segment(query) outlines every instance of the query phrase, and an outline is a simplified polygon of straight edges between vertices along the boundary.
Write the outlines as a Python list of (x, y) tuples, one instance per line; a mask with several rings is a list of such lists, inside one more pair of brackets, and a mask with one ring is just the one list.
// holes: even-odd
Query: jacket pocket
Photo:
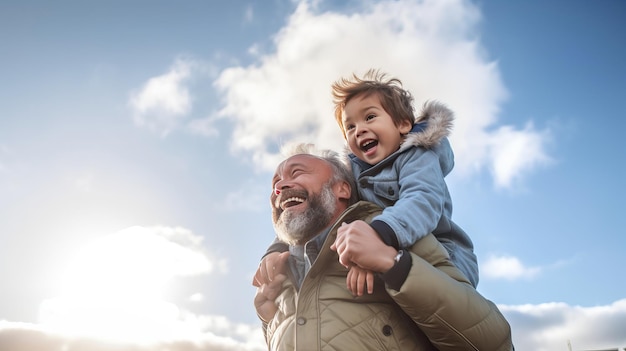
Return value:
[(385, 203), (385, 205), (390, 206), (394, 204), (399, 198), (400, 192), (399, 185), (397, 180), (382, 180), (384, 181), (377, 180), (373, 185), (373, 193)]
[(411, 335), (407, 335), (407, 330), (398, 320), (394, 314), (388, 311), (381, 311), (377, 313), (361, 323), (356, 329), (356, 333), (363, 336), (363, 340), (367, 340), (367, 345), (362, 345), (368, 350), (401, 350), (406, 349), (401, 341), (411, 337)]

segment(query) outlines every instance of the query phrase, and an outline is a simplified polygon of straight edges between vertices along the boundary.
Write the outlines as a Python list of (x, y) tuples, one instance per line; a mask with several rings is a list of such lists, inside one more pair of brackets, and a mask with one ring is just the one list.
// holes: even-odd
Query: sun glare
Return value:
[(196, 274), (210, 271), (211, 267), (209, 260), (201, 253), (170, 240), (159, 233), (159, 228), (131, 227), (117, 233), (100, 238), (84, 249), (72, 260), (67, 271), (61, 296), (43, 301), (40, 312), (40, 323), (61, 333), (83, 336), (87, 336), (125, 341), (148, 342), (160, 338), (174, 337), (176, 333), (182, 332), (181, 313), (176, 305), (164, 299), (166, 285), (175, 275)]

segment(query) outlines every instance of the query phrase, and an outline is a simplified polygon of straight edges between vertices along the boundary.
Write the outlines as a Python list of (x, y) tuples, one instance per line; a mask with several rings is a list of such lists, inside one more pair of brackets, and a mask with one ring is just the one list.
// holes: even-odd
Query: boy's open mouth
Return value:
[(360, 149), (365, 152), (369, 151), (369, 150), (378, 145), (378, 141), (377, 140), (369, 139), (364, 141), (360, 144)]

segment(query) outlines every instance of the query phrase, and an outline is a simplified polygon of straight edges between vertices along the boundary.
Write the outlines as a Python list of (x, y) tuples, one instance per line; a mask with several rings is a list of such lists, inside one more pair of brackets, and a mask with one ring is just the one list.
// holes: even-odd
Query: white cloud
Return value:
[(170, 241), (188, 249), (196, 250), (197, 251), (202, 249), (203, 245), (204, 238), (202, 236), (194, 234), (191, 230), (181, 227), (154, 226), (147, 229), (157, 237), (162, 237)]
[(195, 302), (200, 302), (204, 300), (204, 295), (201, 293), (193, 293), (189, 298), (190, 301)]
[[(510, 186), (513, 181), (547, 160), (544, 145), (547, 134), (528, 124), (524, 129), (497, 125), (498, 108), (508, 94), (501, 81), (497, 64), (486, 57), (476, 34), (481, 17), (477, 8), (466, 0), (430, 0), (418, 1), (380, 1), (366, 6), (362, 12), (347, 14), (316, 11), (309, 2), (302, 1), (286, 25), (275, 37), (275, 52), (258, 56), (258, 64), (245, 67), (232, 67), (224, 70), (215, 83), (224, 96), (221, 115), (229, 117), (235, 124), (231, 146), (234, 151), (250, 154), (255, 164), (271, 171), (278, 161), (278, 150), (282, 144), (296, 140), (312, 142), (324, 147), (342, 149), (344, 142), (332, 115), (330, 84), (340, 77), (354, 73), (361, 74), (371, 67), (379, 68), (400, 79), (415, 96), (418, 107), (426, 100), (436, 99), (446, 103), (456, 112), (457, 119), (452, 138), (459, 174), (468, 175), (485, 168), (492, 171), (496, 186)], [(254, 45), (250, 52), (258, 52)]]
[(140, 90), (131, 94), (129, 104), (133, 112), (134, 121), (137, 125), (146, 127), (163, 135), (167, 135), (170, 131), (178, 126), (183, 118), (191, 111), (192, 105), (192, 97), (187, 86), (185, 84), (190, 77), (194, 63), (189, 60), (178, 59), (172, 66), (169, 71), (165, 74), (149, 79)]
[(534, 131), (533, 124), (529, 122), (524, 130), (515, 130), (509, 126), (505, 126), (501, 127), (493, 133), (491, 151), (492, 153), (491, 158), (493, 173), (495, 177), (495, 185), (499, 187), (510, 187), (514, 181), (518, 179), (528, 172), (533, 170), (537, 166), (551, 162), (550, 157), (545, 153), (544, 148), (545, 144), (549, 141), (549, 132), (538, 132)]
[(548, 303), (536, 305), (498, 306), (511, 324), (516, 350), (530, 350), (539, 351), (568, 350), (568, 341), (571, 345), (572, 350), (596, 350), (603, 349), (626, 348), (626, 334), (623, 329), (626, 324), (626, 298), (609, 305), (589, 307), (571, 306), (564, 303)]
[[(218, 350), (247, 351), (265, 350), (262, 333), (259, 325), (235, 323), (222, 316), (205, 316), (183, 311), (180, 318), (194, 328), (189, 328), (183, 333), (179, 333), (177, 338), (166, 339), (155, 337), (151, 342), (137, 343), (130, 341), (119, 341), (115, 343), (102, 339), (61, 334), (41, 325), (0, 321), (0, 348), (15, 351), (38, 350), (61, 351), (74, 351), (92, 349), (107, 351), (126, 349), (141, 351), (154, 351), (166, 349), (182, 351)], [(563, 303), (547, 303), (535, 305), (498, 305), (511, 325), (516, 350), (550, 351), (557, 350), (568, 351), (568, 342), (574, 350), (593, 350), (626, 347), (626, 335), (623, 327), (626, 323), (626, 298), (608, 305), (587, 307), (573, 306)]]
[(486, 278), (497, 279), (502, 279), (513, 280), (521, 278), (531, 278), (542, 272), (541, 267), (526, 267), (518, 258), (511, 256), (489, 256), (485, 262), (481, 264), (480, 270), (482, 275)]
[(173, 340), (191, 332), (199, 333), (195, 320), (187, 315), (174, 303), (164, 298), (167, 287), (174, 277), (184, 277), (211, 273), (223, 263), (209, 256), (204, 248), (201, 237), (184, 228), (160, 227), (131, 227), (100, 238), (79, 252), (69, 264), (60, 296), (45, 300), (40, 307), (40, 322), (48, 328), (68, 335), (110, 339), (133, 342), (145, 342), (157, 339)]
[(81, 351), (88, 350), (111, 351), (123, 350), (148, 351), (174, 350), (179, 351), (261, 351), (267, 349), (264, 342), (260, 325), (249, 325), (233, 323), (220, 316), (186, 316), (191, 324), (195, 324), (198, 329), (194, 331), (169, 340), (157, 338), (146, 342), (137, 342), (125, 340), (113, 340), (81, 335), (69, 335), (57, 332), (39, 324), (20, 323), (0, 321), (0, 346), (1, 350), (22, 351), (42, 350), (51, 351)]

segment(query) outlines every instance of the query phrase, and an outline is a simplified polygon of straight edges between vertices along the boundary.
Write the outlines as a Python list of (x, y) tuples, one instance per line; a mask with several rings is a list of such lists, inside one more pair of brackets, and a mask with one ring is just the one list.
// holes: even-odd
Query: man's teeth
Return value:
[(281, 208), (286, 208), (286, 205), (291, 202), (295, 202), (302, 203), (305, 201), (303, 198), (297, 197), (291, 197), (281, 202)]

